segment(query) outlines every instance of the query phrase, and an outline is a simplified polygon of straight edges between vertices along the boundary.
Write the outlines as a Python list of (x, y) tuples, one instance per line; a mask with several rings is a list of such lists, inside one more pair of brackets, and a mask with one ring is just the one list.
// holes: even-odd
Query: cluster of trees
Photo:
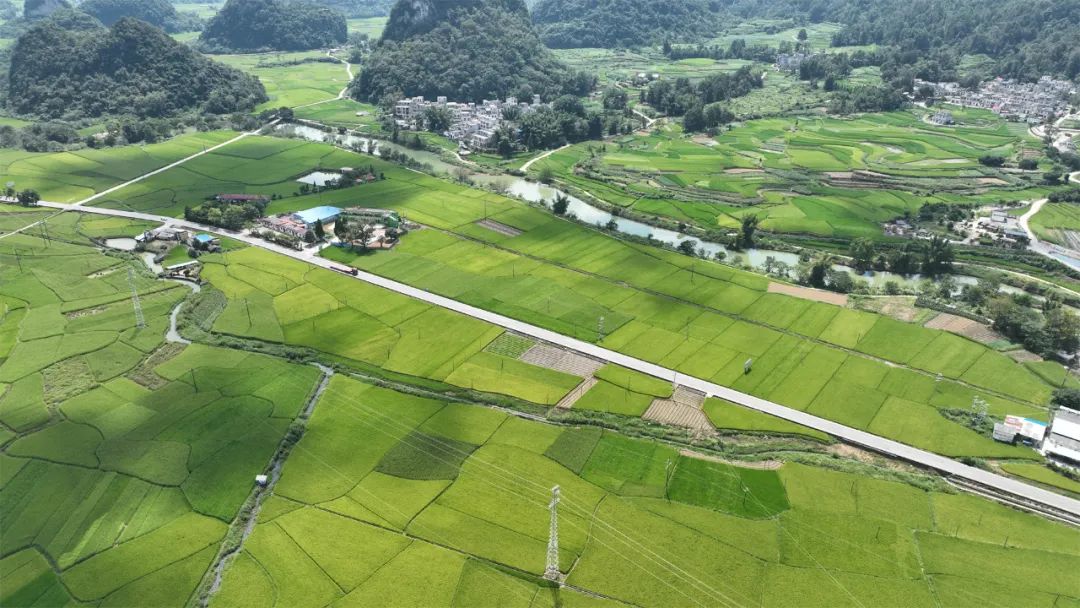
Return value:
[(1012, 341), (1022, 344), (1026, 350), (1044, 356), (1052, 355), (1059, 351), (1074, 352), (1080, 347), (1080, 318), (1062, 307), (1052, 300), (1047, 300), (1048, 306), (1041, 312), (1017, 302), (1013, 297), (999, 296), (989, 301), (987, 308), (992, 319), (994, 329)]
[(905, 275), (919, 273), (932, 276), (950, 272), (955, 256), (951, 243), (945, 238), (935, 234), (927, 241), (910, 241), (892, 249), (879, 251), (876, 243), (868, 238), (857, 238), (851, 242), (848, 253), (855, 268), (861, 272), (869, 270), (886, 270)]
[(131, 17), (139, 19), (170, 32), (196, 31), (202, 28), (203, 24), (202, 20), (192, 13), (178, 13), (172, 3), (167, 0), (84, 0), (78, 8), (96, 18), (109, 27), (124, 17)]
[(243, 203), (222, 202), (215, 200), (209, 200), (195, 207), (186, 206), (184, 215), (185, 219), (189, 221), (217, 226), (232, 230), (239, 230), (247, 223), (263, 215), (268, 202), (259, 200)]
[(754, 90), (763, 86), (762, 75), (747, 65), (732, 73), (728, 74), (723, 73), (710, 76), (695, 83), (686, 78), (679, 78), (675, 80), (662, 80), (651, 83), (640, 95), (641, 101), (648, 104), (659, 111), (671, 115), (686, 115), (690, 120), (690, 124), (683, 124), (687, 130), (698, 130), (715, 127), (732, 119), (731, 113), (724, 107), (714, 104), (743, 96)]
[(979, 0), (915, 0), (908, 2), (889, 0), (737, 0), (730, 6), (733, 13), (744, 17), (796, 18), (813, 23), (839, 23), (845, 25), (832, 39), (833, 46), (886, 45), (896, 49), (893, 58), (897, 64), (921, 71), (933, 69), (933, 63), (949, 68), (956, 65), (961, 56), (980, 54), (993, 58), (989, 75), (1001, 75), (1032, 80), (1043, 74), (1055, 73), (1072, 78), (1080, 73), (1080, 50), (1074, 42), (1080, 38), (1080, 0), (1001, 0), (994, 2)]
[(544, 42), (552, 48), (623, 48), (657, 44), (667, 40), (692, 40), (714, 35), (722, 26), (717, 3), (709, 0), (681, 0), (675, 3), (668, 0), (541, 0), (532, 7), (532, 17)]
[(4, 188), (4, 196), (8, 198), (13, 198), (17, 200), (19, 204), (25, 207), (32, 207), (37, 205), (40, 200), (40, 195), (36, 190), (30, 189), (25, 189), (21, 191), (16, 191), (11, 185)]
[(343, 44), (347, 39), (347, 25), (344, 15), (330, 8), (302, 1), (264, 0), (228, 0), (224, 7), (210, 20), (199, 39), (199, 47), (206, 52), (250, 52), (272, 50), (297, 51), (328, 47)]
[(863, 85), (837, 89), (831, 99), (828, 106), (829, 112), (836, 114), (847, 114), (859, 112), (866, 112), (889, 111), (900, 109), (907, 104), (907, 100), (901, 91), (887, 86)]
[(1054, 191), (1048, 195), (1048, 200), (1051, 202), (1059, 202), (1080, 203), (1080, 188), (1074, 187), (1073, 188)]
[(400, 3), (393, 9), (382, 38), (367, 57), (367, 63), (353, 86), (354, 94), (361, 100), (379, 103), (388, 103), (407, 96), (421, 95), (431, 98), (443, 95), (457, 101), (477, 101), (514, 96), (525, 100), (538, 93), (546, 100), (565, 94), (584, 95), (596, 86), (596, 74), (570, 70), (555, 58), (536, 35), (522, 0), (416, 0)]
[(705, 58), (717, 60), (734, 59), (739, 59), (769, 63), (775, 62), (778, 54), (778, 49), (765, 44), (748, 45), (744, 38), (737, 38), (727, 47), (716, 45), (697, 44), (693, 45), (674, 45), (665, 41), (662, 47), (664, 54), (673, 60), (696, 58)]
[(63, 20), (54, 17), (33, 26), (17, 40), (12, 52), (9, 76), (8, 108), (17, 114), (70, 119), (126, 114), (142, 117), (164, 117), (195, 109), (212, 114), (223, 114), (248, 110), (267, 99), (264, 87), (257, 78), (209, 59), (173, 39), (160, 29), (137, 19), (123, 18), (107, 30), (83, 12), (67, 11)]

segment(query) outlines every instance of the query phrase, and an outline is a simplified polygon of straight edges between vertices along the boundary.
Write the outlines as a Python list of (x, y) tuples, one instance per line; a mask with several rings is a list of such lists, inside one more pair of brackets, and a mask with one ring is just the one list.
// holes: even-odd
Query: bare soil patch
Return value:
[(848, 302), (848, 295), (810, 288), (786, 284), (782, 283), (770, 282), (768, 286), (768, 292), (773, 293), (778, 293), (809, 300), (833, 304), (840, 306), (846, 306)]

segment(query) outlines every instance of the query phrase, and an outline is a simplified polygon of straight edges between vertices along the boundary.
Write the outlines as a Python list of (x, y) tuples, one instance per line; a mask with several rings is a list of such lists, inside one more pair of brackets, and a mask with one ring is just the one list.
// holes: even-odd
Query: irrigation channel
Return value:
[[(696, 249), (703, 250), (712, 258), (721, 253), (730, 258), (738, 256), (755, 269), (764, 269), (770, 257), (774, 263), (781, 262), (793, 268), (800, 262), (797, 253), (766, 249), (752, 248), (733, 252), (721, 244), (703, 240), (668, 229), (653, 226), (643, 222), (616, 216), (585, 201), (551, 186), (516, 176), (474, 173), (469, 178), (475, 183), (482, 185), (498, 183), (505, 188), (508, 195), (533, 203), (549, 205), (559, 193), (569, 198), (568, 212), (585, 224), (606, 226), (614, 220), (615, 231), (641, 238), (648, 238), (674, 246), (688, 240), (696, 243)], [(437, 173), (449, 174), (460, 167), (445, 161), (436, 153), (424, 150), (414, 150), (394, 143), (348, 134), (329, 133), (314, 127), (296, 124), (279, 124), (277, 130), (314, 142), (329, 143), (350, 149), (357, 148), (380, 157), (380, 150), (393, 150), (431, 167)], [(917, 289), (926, 278), (918, 274), (904, 275), (886, 271), (870, 271), (858, 273), (848, 266), (834, 264), (834, 270), (847, 272), (881, 289), (888, 281), (909, 289)], [(952, 278), (959, 288), (978, 283), (978, 278), (969, 275), (951, 274)], [(1000, 288), (1005, 293), (1026, 293), (1020, 289), (1003, 284)]]

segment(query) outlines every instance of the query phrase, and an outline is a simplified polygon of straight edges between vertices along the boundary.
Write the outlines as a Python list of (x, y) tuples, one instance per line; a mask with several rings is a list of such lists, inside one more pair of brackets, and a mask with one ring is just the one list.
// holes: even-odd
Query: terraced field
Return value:
[[(1004, 596), (1030, 598), (1036, 606), (1072, 601), (1080, 592), (1075, 582), (1054, 572), (1080, 566), (1080, 537), (1075, 530), (1027, 516), (973, 497), (926, 491), (907, 484), (791, 463), (776, 469), (747, 468), (690, 457), (669, 447), (590, 428), (559, 428), (507, 416), (502, 413), (411, 396), (337, 377), (324, 396), (244, 548), (229, 568), (212, 606), (487, 605), (514, 606), (790, 606), (902, 606), (974, 605)], [(559, 590), (542, 581), (551, 486), (561, 486), (559, 567), (567, 585)]]
[[(926, 202), (967, 203), (1038, 198), (1046, 192), (1013, 174), (985, 168), (976, 159), (987, 154), (1014, 158), (1024, 141), (991, 113), (956, 109), (960, 126), (940, 127), (923, 122), (920, 111), (868, 115), (857, 118), (780, 118), (749, 121), (713, 138), (686, 138), (673, 125), (651, 135), (635, 135), (601, 147), (595, 143), (579, 144), (533, 165), (532, 170), (551, 169), (565, 182), (614, 205), (643, 214), (697, 224), (708, 229), (737, 227), (742, 216), (753, 213), (762, 218), (762, 227), (771, 231), (842, 236), (880, 236), (880, 223), (914, 211)], [(584, 175), (572, 170), (584, 166)]]
[[(887, 437), (951, 456), (1035, 457), (1032, 451), (999, 444), (941, 416), (941, 409), (969, 409), (976, 394), (990, 401), (993, 414), (1022, 414), (1044, 419), (1052, 385), (1033, 371), (973, 341), (873, 314), (766, 292), (765, 277), (649, 247), (625, 243), (494, 194), (468, 188), (320, 144), (250, 137), (227, 155), (208, 155), (185, 169), (162, 174), (114, 195), (132, 208), (178, 209), (177, 188), (192, 181), (185, 171), (218, 171), (233, 178), (256, 173), (260, 184), (246, 186), (247, 192), (285, 192), (293, 187), (292, 175), (310, 170), (320, 158), (331, 167), (373, 162), (388, 178), (374, 184), (275, 201), (269, 210), (279, 212), (329, 204), (394, 208), (412, 220), (440, 229), (414, 232), (392, 254), (357, 256), (331, 248), (324, 255), (434, 292), (604, 346)], [(483, 356), (466, 376), (448, 367), (419, 369), (395, 355), (397, 321), (377, 322), (352, 323), (352, 299), (321, 285), (331, 296), (298, 292), (295, 298), (323, 322), (293, 316), (276, 291), (300, 282), (260, 284), (247, 305), (257, 311), (226, 310), (218, 330), (302, 344), (398, 371), (468, 387), (487, 386), (482, 370), (493, 365)], [(522, 232), (514, 237), (476, 224), (485, 216)], [(473, 355), (462, 346), (436, 351), (460, 364)], [(639, 414), (646, 402), (639, 396), (616, 408), (626, 414)], [(211, 270), (209, 276), (232, 296), (223, 272)], [(337, 328), (356, 325), (360, 339), (348, 339)], [(743, 375), (743, 362), (755, 358), (754, 373)], [(558, 391), (545, 392), (542, 403), (553, 403)], [(258, 161), (247, 147), (273, 161)], [(211, 182), (205, 192), (225, 187)], [(603, 337), (596, 333), (603, 317)], [(264, 313), (272, 307), (278, 319)]]

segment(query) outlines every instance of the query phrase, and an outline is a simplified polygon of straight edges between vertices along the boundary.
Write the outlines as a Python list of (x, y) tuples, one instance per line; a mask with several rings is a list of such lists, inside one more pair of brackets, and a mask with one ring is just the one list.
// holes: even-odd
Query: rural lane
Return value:
[(1074, 270), (1080, 271), (1080, 254), (1072, 250), (1064, 248), (1054, 244), (1040, 241), (1029, 225), (1030, 219), (1037, 214), (1048, 201), (1048, 199), (1033, 200), (1029, 209), (1018, 218), (1018, 223), (1025, 232), (1029, 240), (1027, 249), (1034, 252), (1059, 262)]
[[(1009, 478), (963, 464), (958, 461), (781, 405), (667, 368), (470, 305), (371, 273), (357, 271), (356, 279), (544, 341), (718, 397), (754, 410), (826, 433), (852, 444), (895, 457), (985, 486), (992, 489), (1080, 517), (1080, 501)], [(62, 211), (68, 210), (158, 222), (194, 230), (217, 233), (280, 254), (331, 270), (341, 266), (318, 256), (314, 250), (298, 251), (279, 246), (248, 235), (235, 233), (175, 218), (136, 212), (45, 202), (41, 206)]]

